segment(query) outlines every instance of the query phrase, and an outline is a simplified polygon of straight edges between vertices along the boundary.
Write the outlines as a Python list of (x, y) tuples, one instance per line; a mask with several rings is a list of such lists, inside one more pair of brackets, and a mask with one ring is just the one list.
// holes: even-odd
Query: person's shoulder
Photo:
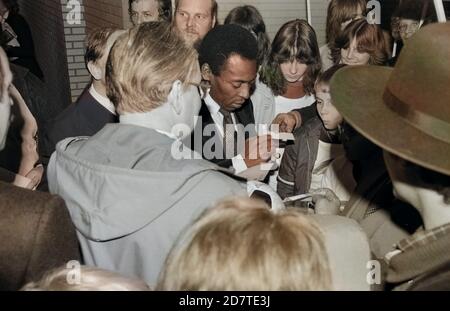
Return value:
[(254, 94), (260, 94), (270, 98), (274, 98), (274, 95), (272, 91), (269, 86), (262, 81), (261, 80), (259, 75), (255, 81), (255, 89)]
[(58, 141), (63, 138), (68, 137), (71, 133), (75, 132), (78, 127), (77, 125), (79, 120), (78, 116), (77, 108), (75, 104), (71, 104), (62, 111), (54, 118), (46, 122), (44, 126), (43, 131), (46, 137), (50, 139), (55, 139)]
[(232, 177), (217, 169), (211, 168), (212, 169), (205, 170), (204, 173), (203, 183), (209, 188), (224, 194), (229, 193), (246, 193), (246, 183)]
[(19, 13), (13, 13), (11, 12), (8, 17), (7, 20), (8, 24), (9, 24), (12, 26), (11, 24), (16, 24), (14, 25), (21, 24), (25, 26), (28, 27), (28, 24), (25, 18)]
[(6, 208), (10, 210), (9, 215), (11, 215), (11, 208), (14, 208), (16, 214), (28, 211), (35, 213), (37, 213), (44, 208), (55, 208), (64, 206), (64, 201), (59, 197), (46, 192), (33, 191), (25, 189), (6, 183), (0, 182), (0, 197), (2, 198), (0, 206), (0, 210)]
[(295, 130), (294, 130), (293, 134), (295, 138), (296, 139), (300, 137), (310, 136), (312, 134), (320, 135), (320, 132), (323, 127), (322, 121), (321, 120), (318, 116), (314, 116), (306, 122), (301, 126)]

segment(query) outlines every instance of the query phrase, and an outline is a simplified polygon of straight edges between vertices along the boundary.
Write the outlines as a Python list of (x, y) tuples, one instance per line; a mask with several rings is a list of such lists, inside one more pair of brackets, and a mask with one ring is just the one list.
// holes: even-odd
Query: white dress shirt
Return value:
[[(217, 129), (216, 133), (220, 133), (222, 139), (224, 134), (223, 131), (223, 121), (224, 117), (222, 113), (219, 111), (221, 107), (210, 95), (209, 92), (205, 95), (204, 101), (209, 111)], [(247, 166), (242, 155), (239, 154), (232, 158), (232, 165), (234, 169), (236, 174), (238, 174), (247, 169)], [(236, 130), (237, 132), (236, 121), (236, 115), (232, 112), (230, 112)]]
[(116, 115), (116, 113), (114, 105), (108, 98), (98, 93), (95, 89), (92, 83), (89, 89), (89, 91), (90, 95), (106, 109), (113, 114)]

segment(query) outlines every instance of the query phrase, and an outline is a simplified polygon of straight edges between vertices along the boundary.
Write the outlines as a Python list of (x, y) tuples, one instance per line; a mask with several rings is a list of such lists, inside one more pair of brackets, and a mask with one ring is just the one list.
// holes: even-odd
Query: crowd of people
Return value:
[[(0, 234), (5, 242), (0, 248), (0, 288), (12, 290), (287, 290), (385, 290), (450, 289), (444, 274), (449, 271), (450, 215), (450, 69), (450, 23), (437, 23), (432, 1), (402, 0), (391, 16), (390, 32), (375, 23), (364, 0), (330, 0), (327, 13), (326, 44), (319, 48), (315, 29), (306, 20), (296, 19), (285, 22), (270, 41), (263, 17), (255, 6), (245, 5), (232, 9), (220, 26), (216, 0), (175, 0), (173, 9), (171, 0), (129, 0), (130, 29), (100, 28), (87, 35), (85, 61), (92, 81), (75, 103), (48, 121), (40, 118), (27, 92), (16, 86), (16, 66), (24, 66), (42, 83), (43, 76), (33, 55), (17, 54), (17, 49), (33, 50), (31, 37), (24, 45), (19, 29), (15, 40), (7, 39), (0, 50), (1, 75), (0, 140), (4, 160), (0, 172)], [(18, 9), (15, 1), (0, 1), (3, 29), (16, 29)], [(67, 262), (83, 264), (75, 270), (68, 268)], [(10, 115), (18, 115), (21, 122), (15, 125)], [(21, 139), (12, 143), (12, 131)]]

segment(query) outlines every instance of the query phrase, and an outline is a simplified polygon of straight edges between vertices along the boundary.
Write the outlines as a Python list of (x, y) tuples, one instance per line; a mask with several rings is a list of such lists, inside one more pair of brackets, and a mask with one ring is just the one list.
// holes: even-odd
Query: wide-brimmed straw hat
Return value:
[(428, 25), (420, 30), (407, 42), (400, 55), (395, 68), (375, 66), (359, 66), (345, 67), (336, 73), (331, 82), (331, 94), (334, 104), (347, 122), (374, 143), (393, 154), (429, 169), (450, 175), (450, 23)]

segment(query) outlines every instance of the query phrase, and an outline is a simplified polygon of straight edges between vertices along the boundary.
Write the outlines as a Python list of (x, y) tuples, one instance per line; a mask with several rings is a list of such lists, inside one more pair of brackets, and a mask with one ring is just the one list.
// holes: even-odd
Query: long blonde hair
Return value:
[(265, 203), (245, 198), (236, 198), (223, 201), (214, 208), (206, 211), (194, 224), (187, 233), (172, 250), (166, 262), (165, 268), (161, 275), (157, 289), (162, 290), (327, 290), (332, 289), (328, 258), (320, 229), (311, 219), (293, 210), (273, 213)]

